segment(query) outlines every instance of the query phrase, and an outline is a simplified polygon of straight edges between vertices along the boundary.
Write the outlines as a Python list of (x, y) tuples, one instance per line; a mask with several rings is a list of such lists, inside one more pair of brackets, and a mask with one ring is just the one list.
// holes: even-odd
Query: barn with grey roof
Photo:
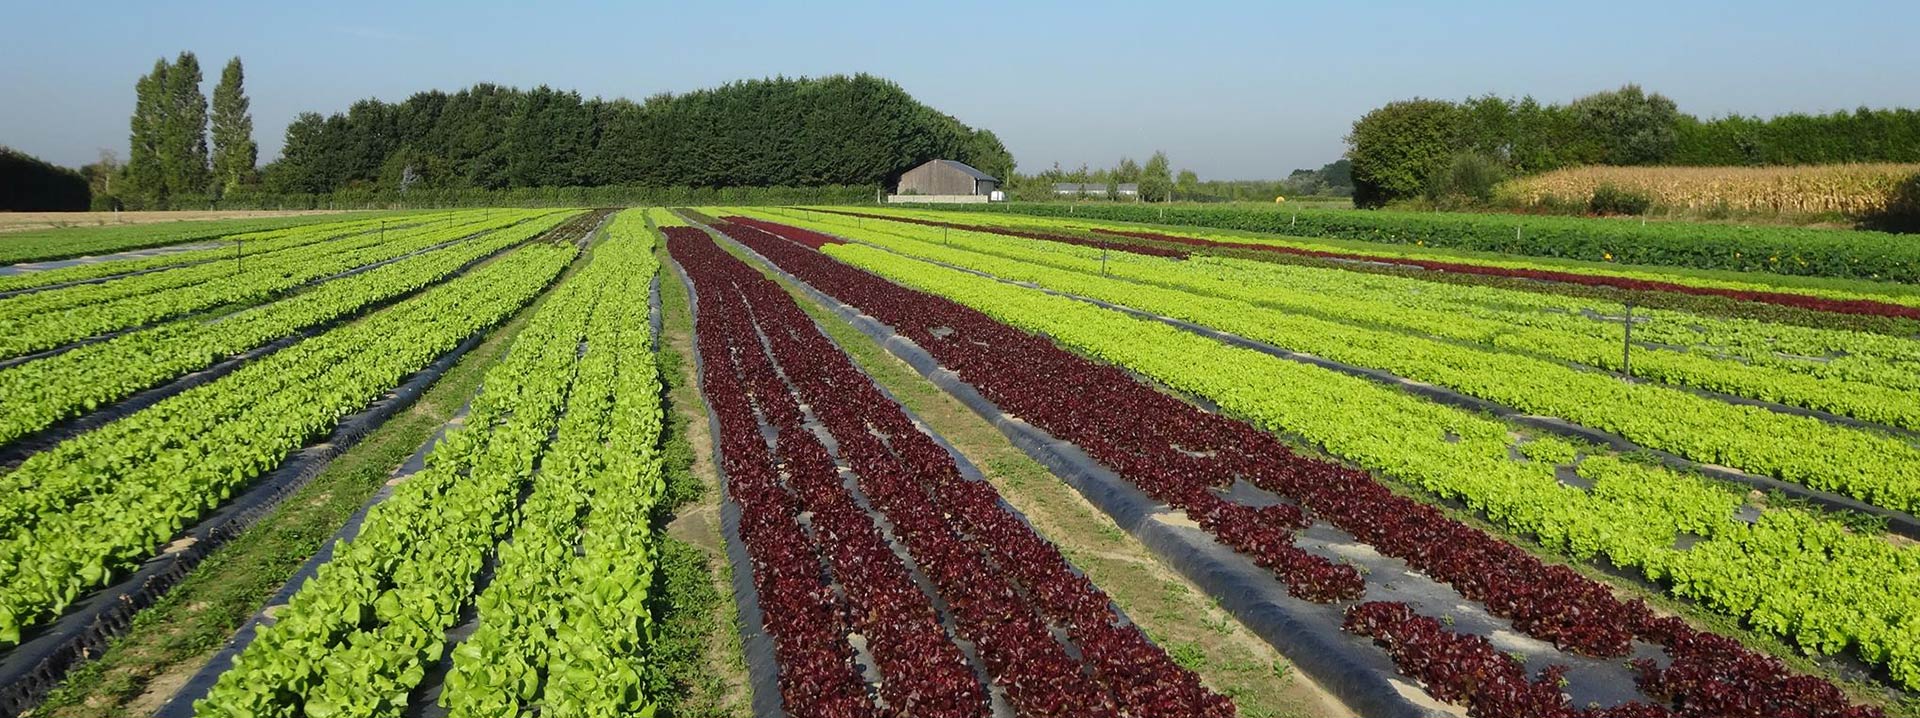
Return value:
[(1000, 180), (966, 164), (953, 160), (938, 159), (929, 161), (902, 174), (898, 184), (897, 193), (903, 195), (989, 195), (1000, 187)]

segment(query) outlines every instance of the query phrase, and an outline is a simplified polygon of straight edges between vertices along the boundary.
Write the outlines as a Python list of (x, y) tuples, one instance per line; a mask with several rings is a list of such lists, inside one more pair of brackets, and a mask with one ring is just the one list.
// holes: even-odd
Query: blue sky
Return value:
[(263, 163), (277, 155), (286, 123), (299, 111), (338, 111), (362, 96), (397, 101), (420, 89), (455, 89), (482, 81), (528, 86), (542, 83), (610, 98), (689, 90), (747, 77), (869, 72), (896, 80), (923, 102), (1000, 134), (1024, 169), (1110, 163), (1164, 149), (1175, 164), (1210, 178), (1276, 177), (1338, 158), (1351, 120), (1386, 101), (1415, 96), (1457, 98), (1486, 93), (1561, 101), (1633, 81), (1666, 94), (1695, 115), (1748, 114), (1920, 105), (1920, 3), (1909, 0), (1802, 2), (1337, 2), (805, 2), (430, 2), (334, 0), (316, 3), (0, 0), (7, 38), (0, 52), (0, 142), (56, 162), (78, 166), (110, 147), (124, 158), (134, 82), (159, 56), (194, 50), (208, 73), (207, 92), (228, 56), (243, 57)]

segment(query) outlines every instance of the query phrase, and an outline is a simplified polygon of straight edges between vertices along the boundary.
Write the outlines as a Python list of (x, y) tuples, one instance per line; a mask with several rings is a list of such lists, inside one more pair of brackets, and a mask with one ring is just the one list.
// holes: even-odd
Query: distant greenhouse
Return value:
[[(1109, 195), (1109, 185), (1104, 183), (1054, 183), (1053, 190), (1056, 195), (1073, 196), (1105, 197)], [(1122, 183), (1117, 186), (1116, 195), (1124, 197), (1137, 197), (1139, 193), (1139, 185), (1135, 183)]]

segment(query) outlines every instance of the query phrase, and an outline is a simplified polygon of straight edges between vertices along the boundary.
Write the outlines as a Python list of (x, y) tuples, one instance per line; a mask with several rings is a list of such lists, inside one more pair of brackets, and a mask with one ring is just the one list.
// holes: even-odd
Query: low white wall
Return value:
[(986, 195), (887, 195), (886, 199), (887, 203), (984, 203), (989, 201), (990, 197)]

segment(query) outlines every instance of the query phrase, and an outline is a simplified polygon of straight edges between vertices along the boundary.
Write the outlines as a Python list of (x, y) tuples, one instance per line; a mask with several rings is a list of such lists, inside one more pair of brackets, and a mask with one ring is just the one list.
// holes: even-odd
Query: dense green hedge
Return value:
[(771, 187), (736, 187), (722, 188), (686, 187), (603, 186), (599, 187), (551, 187), (492, 190), (476, 189), (416, 189), (404, 193), (358, 189), (322, 194), (231, 193), (218, 199), (206, 196), (173, 196), (158, 206), (127, 198), (126, 209), (397, 209), (480, 207), (541, 207), (812, 204), (872, 204), (877, 200), (877, 186)]
[(75, 171), (52, 164), (0, 145), (0, 211), (75, 211), (88, 209), (90, 193), (87, 181)]
[(1838, 112), (1822, 115), (1787, 114), (1765, 119), (1735, 115), (1706, 121), (1683, 117), (1677, 125), (1677, 142), (1673, 155), (1666, 160), (1672, 164), (1702, 166), (1739, 166), (1827, 164), (1861, 162), (1920, 162), (1920, 110), (1900, 108), (1878, 110), (1863, 108), (1850, 112)]
[(1166, 224), (1401, 244), (1417, 244), (1531, 256), (1710, 269), (1920, 283), (1920, 242), (1911, 237), (1878, 232), (1677, 223), (1642, 223), (1617, 220), (1489, 214), (1429, 213), (1324, 209), (1273, 209), (1234, 207), (1014, 203), (985, 205), (938, 205), (941, 210), (1005, 212), (1033, 215)]

